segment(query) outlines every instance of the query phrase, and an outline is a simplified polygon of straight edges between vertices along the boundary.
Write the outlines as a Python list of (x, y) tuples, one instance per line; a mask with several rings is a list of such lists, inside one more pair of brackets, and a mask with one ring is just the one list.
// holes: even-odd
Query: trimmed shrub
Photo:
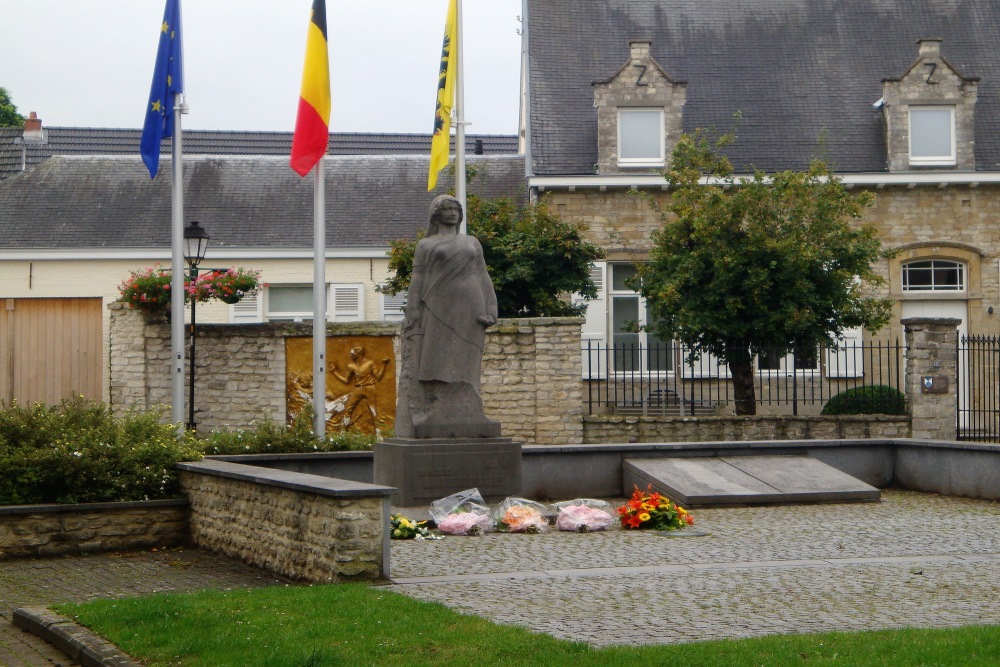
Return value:
[(129, 501), (177, 497), (181, 496), (174, 464), (179, 461), (199, 460), (203, 455), (195, 439), (188, 436), (178, 440), (174, 425), (161, 423), (158, 412), (131, 413), (117, 419), (107, 404), (89, 402), (80, 397), (53, 406), (38, 404), (28, 407), (15, 404), (0, 411), (0, 499), (0, 505)]
[(317, 440), (312, 431), (313, 413), (311, 407), (307, 405), (290, 426), (266, 418), (252, 423), (250, 429), (227, 431), (215, 431), (202, 442), (205, 455), (265, 454), (270, 453), (326, 452), (338, 451), (371, 450), (375, 441), (376, 437), (352, 432), (342, 432), (328, 433), (323, 441)]
[(884, 385), (873, 385), (852, 388), (844, 391), (832, 397), (823, 408), (821, 414), (825, 416), (838, 415), (871, 414), (906, 415), (906, 402), (904, 394), (894, 388)]

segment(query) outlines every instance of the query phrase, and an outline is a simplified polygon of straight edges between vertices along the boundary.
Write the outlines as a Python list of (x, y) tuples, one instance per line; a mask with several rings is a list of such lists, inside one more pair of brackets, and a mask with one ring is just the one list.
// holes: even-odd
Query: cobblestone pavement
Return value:
[[(394, 590), (419, 599), (437, 601), (464, 612), (595, 645), (681, 642), (783, 633), (1000, 623), (1000, 507), (1000, 503), (891, 491), (878, 503), (697, 510), (697, 529), (708, 535), (676, 538), (653, 532), (559, 533), (446, 538), (440, 541), (393, 541), (391, 560)], [(261, 586), (284, 582), (267, 573), (224, 558), (189, 549), (0, 562), (0, 665), (7, 667), (71, 666), (58, 652), (9, 624), (12, 608), (156, 592)], [(642, 630), (635, 627), (632, 618), (645, 611)]]
[[(418, 599), (437, 601), (464, 612), (595, 645), (681, 642), (787, 633), (910, 627), (943, 627), (1000, 622), (1000, 503), (891, 491), (878, 503), (716, 509), (696, 511), (697, 528), (709, 535), (671, 538), (655, 532), (553, 533), (538, 535), (491, 535), (420, 542), (394, 541), (391, 567), (396, 590)], [(637, 613), (643, 613), (642, 629), (633, 624)]]
[(0, 562), (0, 666), (7, 667), (69, 667), (74, 664), (50, 646), (11, 624), (12, 609), (23, 606), (55, 604), (65, 602), (81, 602), (97, 598), (115, 598), (167, 591), (187, 591), (211, 588), (245, 588), (284, 582), (273, 575), (228, 559), (187, 549), (77, 557)]

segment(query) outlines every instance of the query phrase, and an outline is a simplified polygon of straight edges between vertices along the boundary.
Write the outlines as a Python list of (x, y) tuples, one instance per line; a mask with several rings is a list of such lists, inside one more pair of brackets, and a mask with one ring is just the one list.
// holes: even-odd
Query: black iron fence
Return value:
[(1000, 336), (959, 336), (957, 344), (958, 375), (956, 393), (957, 440), (1000, 443)]
[[(586, 382), (585, 397), (589, 414), (648, 414), (690, 415), (732, 414), (735, 400), (729, 368), (708, 353), (692, 360), (688, 348), (675, 343), (643, 345), (632, 342), (619, 342), (608, 345), (602, 341), (584, 340), (582, 348), (583, 378)], [(758, 406), (771, 406), (769, 412), (797, 415), (802, 406), (817, 406), (809, 410), (814, 414), (832, 397), (850, 389), (875, 386), (888, 387), (887, 393), (903, 392), (905, 346), (896, 342), (869, 341), (781, 354), (774, 353), (759, 355), (754, 360), (755, 399)]]

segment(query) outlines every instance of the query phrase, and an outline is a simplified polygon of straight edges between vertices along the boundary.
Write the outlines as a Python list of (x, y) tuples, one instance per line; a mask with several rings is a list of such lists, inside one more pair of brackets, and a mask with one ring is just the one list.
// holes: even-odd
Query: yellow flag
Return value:
[(448, 164), (450, 141), (450, 122), (455, 93), (456, 66), (458, 55), (457, 0), (450, 0), (446, 21), (441, 58), (430, 160), (428, 183), (428, 192), (436, 188), (438, 172)]

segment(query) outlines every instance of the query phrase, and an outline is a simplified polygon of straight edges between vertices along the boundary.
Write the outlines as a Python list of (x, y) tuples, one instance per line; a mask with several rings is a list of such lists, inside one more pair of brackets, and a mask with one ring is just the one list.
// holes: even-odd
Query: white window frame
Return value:
[[(957, 164), (956, 148), (957, 144), (956, 129), (956, 111), (954, 106), (934, 105), (936, 106), (912, 106), (908, 108), (909, 144), (908, 150), (910, 164), (920, 166), (952, 166)], [(950, 153), (939, 155), (914, 155), (914, 129), (913, 117), (914, 113), (929, 112), (949, 112), (949, 131)]]
[(313, 311), (311, 308), (307, 311), (273, 311), (271, 305), (272, 290), (284, 288), (307, 288), (311, 290), (313, 287), (313, 283), (284, 283), (276, 284), (272, 283), (266, 289), (263, 314), (262, 320), (267, 321), (291, 321), (295, 322), (312, 321), (313, 317)]
[[(953, 294), (967, 292), (967, 276), (968, 272), (966, 263), (957, 260), (938, 258), (916, 258), (902, 264), (900, 280), (903, 292), (910, 294), (945, 293)], [(913, 264), (930, 263), (931, 279), (930, 285), (917, 287), (910, 285), (908, 279), (910, 270)], [(937, 265), (944, 269), (957, 269), (959, 280), (957, 285), (943, 283), (939, 285), (934, 282), (934, 275)], [(919, 270), (928, 270), (921, 266)]]
[[(617, 116), (617, 142), (618, 164), (622, 166), (642, 167), (647, 166), (663, 166), (665, 162), (665, 143), (664, 112), (662, 108), (649, 108), (638, 107), (634, 108), (619, 108)], [(627, 157), (622, 157), (622, 130), (624, 125), (623, 118), (630, 114), (645, 113), (655, 112), (658, 116), (658, 136), (656, 140), (658, 148), (657, 156)]]
[(779, 359), (779, 365), (777, 369), (763, 369), (760, 365), (760, 358), (755, 356), (754, 363), (755, 371), (758, 376), (785, 376), (789, 377), (794, 374), (798, 376), (819, 376), (822, 370), (820, 354), (820, 350), (817, 345), (815, 356), (815, 366), (812, 368), (794, 368), (794, 350), (788, 352)]
[[(614, 272), (616, 267), (631, 266), (629, 262), (607, 262), (607, 313), (608, 321), (607, 344), (609, 351), (611, 372), (617, 377), (626, 377), (639, 374), (645, 377), (670, 377), (675, 373), (677, 364), (676, 355), (677, 345), (675, 341), (670, 341), (670, 351), (669, 368), (665, 370), (650, 370), (647, 355), (641, 355), (638, 369), (618, 369), (614, 361), (615, 348), (614, 303), (616, 297), (638, 298), (638, 320), (637, 324), (641, 327), (647, 324), (647, 308), (646, 299), (638, 292), (626, 289), (614, 289)], [(645, 331), (640, 329), (637, 333), (639, 349), (649, 350), (649, 334)]]
[(585, 320), (581, 328), (581, 371), (583, 379), (606, 379), (607, 375), (606, 350), (609, 312), (606, 294), (606, 286), (607, 262), (591, 262), (590, 277), (597, 288), (597, 297), (588, 299), (579, 294), (573, 294), (570, 301), (575, 305), (586, 304), (587, 309), (584, 315)]

